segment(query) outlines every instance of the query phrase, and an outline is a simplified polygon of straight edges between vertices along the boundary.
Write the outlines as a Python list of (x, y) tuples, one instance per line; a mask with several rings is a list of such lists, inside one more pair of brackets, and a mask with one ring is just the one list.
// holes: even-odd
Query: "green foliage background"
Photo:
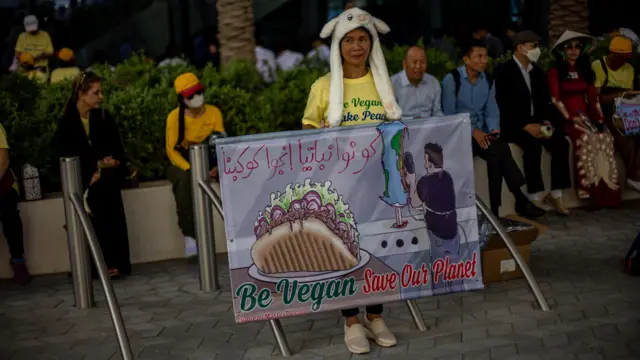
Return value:
[[(211, 66), (200, 70), (184, 65), (159, 68), (152, 63), (146, 62), (142, 56), (135, 56), (112, 70), (105, 66), (93, 69), (103, 80), (104, 106), (114, 117), (118, 123), (126, 150), (131, 162), (138, 166), (143, 181), (163, 179), (168, 162), (164, 149), (165, 123), (167, 114), (178, 105), (172, 81), (180, 74), (187, 71), (195, 72), (206, 87), (205, 96), (207, 103), (218, 106), (222, 111), (227, 132), (232, 136), (299, 129), (309, 90), (314, 81), (325, 73), (325, 68), (312, 61), (295, 70), (279, 74), (277, 81), (266, 86), (252, 64), (239, 62), (230, 65), (220, 72)], [(57, 159), (53, 158), (51, 142), (57, 124), (71, 91), (71, 84), (67, 82), (51, 85), (34, 83), (17, 73), (0, 77), (0, 121), (7, 131), (11, 157), (11, 166), (18, 175), (20, 167), (27, 162), (39, 168), (44, 191), (56, 191), (59, 186), (59, 173)], [(435, 49), (428, 49), (428, 72), (441, 80), (447, 73), (457, 66), (458, 62)], [(397, 46), (384, 50), (390, 74), (394, 74), (402, 69), (402, 60), (408, 46)], [(540, 63), (546, 71), (553, 61), (549, 51), (544, 50)], [(491, 62), (491, 66), (509, 59), (512, 55), (508, 54)]]

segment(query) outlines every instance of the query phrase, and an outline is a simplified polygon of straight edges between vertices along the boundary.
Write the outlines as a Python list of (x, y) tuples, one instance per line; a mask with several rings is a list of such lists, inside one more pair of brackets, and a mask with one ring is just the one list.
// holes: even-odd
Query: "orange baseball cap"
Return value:
[(59, 50), (58, 54), (58, 58), (66, 62), (71, 61), (74, 57), (74, 51), (68, 48), (63, 48)]
[(632, 42), (629, 38), (622, 36), (615, 36), (611, 41), (609, 48), (611, 52), (622, 54), (627, 54), (632, 53), (633, 49), (632, 48)]
[(196, 92), (204, 89), (204, 87), (196, 75), (192, 73), (185, 73), (175, 78), (174, 85), (176, 93), (181, 95), (184, 97), (188, 97), (192, 95)]

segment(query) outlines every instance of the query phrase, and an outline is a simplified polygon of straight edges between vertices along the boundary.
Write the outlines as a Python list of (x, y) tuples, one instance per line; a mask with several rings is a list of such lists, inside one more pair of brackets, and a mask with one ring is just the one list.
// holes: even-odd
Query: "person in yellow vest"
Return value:
[(24, 257), (23, 226), (17, 205), (19, 198), (17, 180), (9, 166), (9, 148), (4, 127), (0, 124), (0, 221), (2, 225), (4, 235), (8, 243), (9, 249), (11, 255), (10, 264), (14, 273), (14, 282), (24, 285), (31, 281), (31, 277), (25, 263)]
[(34, 15), (25, 16), (24, 22), (25, 32), (21, 33), (17, 39), (15, 51), (18, 58), (23, 54), (27, 53), (32, 55), (35, 63), (34, 66), (44, 72), (48, 77), (49, 67), (49, 58), (54, 55), (54, 49), (53, 44), (49, 35), (47, 32), (39, 29), (39, 23), (37, 17)]
[[(320, 34), (323, 39), (332, 36), (330, 60), (331, 72), (320, 78), (312, 85), (302, 121), (303, 129), (312, 129), (325, 127), (352, 126), (377, 123), (401, 118), (402, 110), (397, 103), (377, 32), (386, 33), (391, 30), (385, 23), (356, 7), (352, 7), (325, 25)], [(397, 339), (387, 327), (382, 317), (383, 305), (371, 305), (366, 307), (363, 325), (359, 320), (357, 308), (343, 310), (342, 314), (345, 319), (344, 329), (345, 335), (344, 340), (348, 350), (356, 355), (370, 352), (370, 345), (367, 338), (371, 338), (381, 347), (391, 347), (396, 345)]]
[(33, 56), (29, 53), (22, 53), (19, 58), (20, 68), (20, 72), (26, 75), (29, 79), (34, 80), (41, 83), (46, 83), (48, 80), (48, 76), (44, 69), (40, 67), (35, 67), (35, 60)]
[[(166, 151), (171, 164), (168, 169), (167, 176), (173, 185), (173, 191), (177, 207), (178, 222), (184, 236), (186, 257), (191, 258), (197, 256), (197, 247), (195, 236), (190, 170), (188, 150), (190, 145), (198, 144), (207, 142), (211, 136), (224, 136), (223, 118), (220, 110), (216, 107), (204, 103), (204, 87), (195, 74), (191, 73), (184, 73), (176, 78), (174, 85), (177, 94), (179, 106), (170, 113), (166, 122)], [(210, 173), (212, 177), (217, 177), (217, 168), (213, 167)]]
[(595, 85), (599, 92), (599, 100), (603, 114), (605, 123), (609, 129), (614, 139), (614, 143), (625, 164), (627, 183), (631, 189), (640, 192), (640, 139), (636, 136), (626, 136), (613, 124), (614, 106), (615, 99), (626, 93), (630, 94), (639, 92), (633, 90), (635, 77), (634, 68), (629, 62), (633, 54), (633, 44), (631, 39), (623, 36), (614, 36), (610, 42), (608, 55), (592, 62), (592, 69), (595, 74)]
[(80, 69), (76, 66), (75, 61), (74, 51), (68, 48), (63, 48), (58, 52), (57, 56), (59, 60), (59, 67), (51, 72), (50, 81), (52, 84), (67, 80), (72, 80), (79, 76), (81, 73)]

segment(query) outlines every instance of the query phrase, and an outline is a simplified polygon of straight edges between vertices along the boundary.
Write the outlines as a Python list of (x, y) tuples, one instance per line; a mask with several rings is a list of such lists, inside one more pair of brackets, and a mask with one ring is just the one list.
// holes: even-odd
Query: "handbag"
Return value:
[(616, 98), (614, 102), (615, 112), (612, 118), (613, 124), (620, 133), (626, 136), (631, 136), (640, 135), (640, 94), (633, 92), (624, 92), (621, 97)]

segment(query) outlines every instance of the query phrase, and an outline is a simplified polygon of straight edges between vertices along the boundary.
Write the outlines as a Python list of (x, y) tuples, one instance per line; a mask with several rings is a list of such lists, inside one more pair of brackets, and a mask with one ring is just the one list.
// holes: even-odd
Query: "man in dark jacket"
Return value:
[(518, 145), (523, 151), (524, 170), (530, 199), (535, 203), (541, 203), (541, 192), (545, 190), (540, 167), (542, 147), (551, 153), (551, 192), (542, 200), (555, 208), (560, 214), (568, 215), (569, 211), (564, 207), (562, 200), (562, 190), (570, 187), (569, 158), (569, 145), (560, 127), (554, 127), (550, 121), (551, 101), (545, 74), (535, 63), (540, 55), (539, 36), (529, 30), (519, 32), (513, 39), (514, 57), (495, 70), (496, 99), (500, 110), (500, 119), (502, 134), (506, 141)]

